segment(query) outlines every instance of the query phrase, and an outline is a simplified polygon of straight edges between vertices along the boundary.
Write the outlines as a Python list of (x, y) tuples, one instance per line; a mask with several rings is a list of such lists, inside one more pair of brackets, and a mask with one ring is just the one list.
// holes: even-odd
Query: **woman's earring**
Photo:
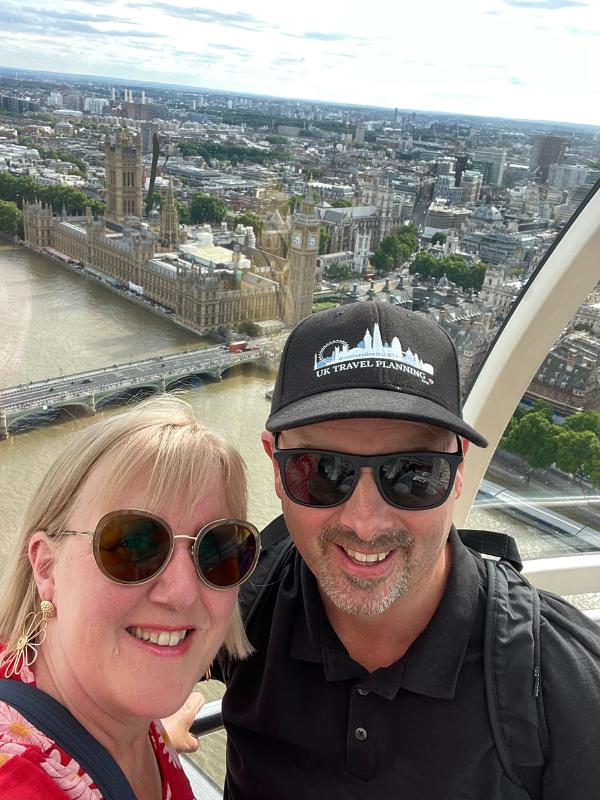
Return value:
[(207, 681), (211, 680), (212, 675), (211, 674), (211, 669), (209, 665), (203, 677), (203, 680)]
[(0, 660), (0, 667), (5, 668), (5, 676), (8, 678), (19, 675), (25, 667), (30, 667), (36, 659), (38, 654), (37, 649), (44, 641), (46, 637), (48, 620), (56, 615), (56, 608), (50, 600), (43, 600), (40, 605), (40, 610), (36, 612), (30, 612), (25, 619), (23, 631), (13, 648), (4, 652)]

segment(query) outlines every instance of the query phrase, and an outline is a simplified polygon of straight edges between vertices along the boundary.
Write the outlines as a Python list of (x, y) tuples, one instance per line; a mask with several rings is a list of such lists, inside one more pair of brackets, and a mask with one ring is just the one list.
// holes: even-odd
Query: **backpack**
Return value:
[[(533, 800), (541, 797), (541, 784), (543, 769), (548, 759), (548, 732), (544, 713), (540, 656), (540, 598), (537, 590), (520, 574), (522, 563), (515, 540), (510, 536), (497, 532), (465, 529), (457, 531), (463, 543), (478, 554), (489, 556), (484, 558), (487, 576), (487, 594), (483, 649), (484, 682), (490, 722), (498, 756), (505, 772), (515, 784), (525, 789)], [(269, 587), (278, 582), (281, 571), (294, 556), (295, 550), (281, 515), (261, 533), (262, 555), (255, 572), (240, 595), (240, 605), (245, 624), (249, 624)]]

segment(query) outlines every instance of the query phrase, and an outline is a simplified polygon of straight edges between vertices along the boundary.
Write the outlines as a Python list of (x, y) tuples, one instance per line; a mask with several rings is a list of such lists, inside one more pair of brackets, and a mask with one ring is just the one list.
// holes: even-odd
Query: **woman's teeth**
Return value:
[(129, 627), (128, 632), (136, 638), (147, 641), (162, 646), (167, 646), (172, 647), (178, 645), (186, 636), (188, 632), (186, 629), (175, 631), (160, 631), (148, 630), (137, 627)]

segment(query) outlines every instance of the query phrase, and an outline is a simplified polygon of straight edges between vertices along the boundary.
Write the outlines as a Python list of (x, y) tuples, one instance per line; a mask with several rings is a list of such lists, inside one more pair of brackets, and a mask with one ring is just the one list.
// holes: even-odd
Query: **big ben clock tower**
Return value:
[(293, 217), (287, 271), (288, 275), (286, 295), (284, 299), (284, 310), (283, 317), (286, 325), (293, 325), (311, 314), (312, 310), (317, 256), (318, 256), (320, 223), (315, 211), (315, 202), (311, 188), (307, 187), (305, 194), (300, 203), (299, 211), (295, 212)]

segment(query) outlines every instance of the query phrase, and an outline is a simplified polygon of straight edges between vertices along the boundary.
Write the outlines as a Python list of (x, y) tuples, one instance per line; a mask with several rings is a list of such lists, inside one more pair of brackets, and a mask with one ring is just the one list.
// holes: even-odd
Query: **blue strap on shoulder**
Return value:
[(38, 729), (50, 738), (76, 761), (92, 779), (106, 800), (136, 800), (136, 796), (124, 773), (109, 753), (75, 718), (67, 709), (46, 693), (29, 684), (17, 680), (0, 679), (0, 699), (8, 703), (25, 717)]

